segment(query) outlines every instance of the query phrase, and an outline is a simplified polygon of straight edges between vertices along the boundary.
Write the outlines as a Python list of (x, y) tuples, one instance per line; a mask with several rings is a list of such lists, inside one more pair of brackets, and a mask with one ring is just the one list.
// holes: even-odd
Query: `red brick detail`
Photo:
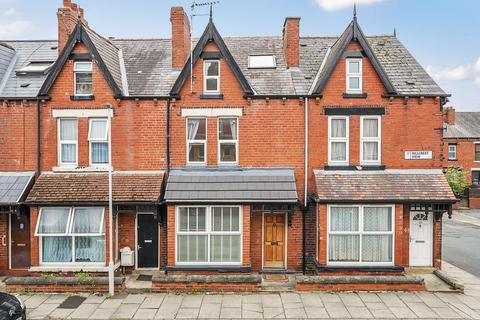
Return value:
[(476, 198), (470, 197), (469, 200), (469, 206), (470, 208), (479, 209), (480, 207), (480, 198)]
[(257, 272), (261, 271), (263, 267), (263, 215), (260, 213), (255, 213), (251, 216), (250, 235), (250, 249), (251, 263), (252, 271)]
[(250, 238), (251, 240), (250, 232), (251, 228), (250, 223), (251, 216), (250, 211), (250, 206), (246, 205), (242, 206), (243, 215), (243, 219), (242, 234), (243, 238), (242, 243), (242, 264), (245, 266), (250, 266), (251, 262), (250, 245)]
[(31, 266), (39, 266), (40, 258), (39, 253), (40, 255), (39, 246), (39, 237), (35, 236), (35, 231), (38, 218), (39, 211), (39, 207), (31, 207), (30, 210), (30, 246)]
[(411, 284), (384, 284), (380, 283), (374, 284), (327, 284), (329, 285), (321, 284), (310, 284), (297, 283), (295, 287), (296, 291), (351, 291), (355, 292), (360, 291), (420, 291), (426, 291), (425, 283)]
[(434, 215), (433, 228), (433, 267), (441, 270), (442, 250), (442, 222), (441, 218), (438, 222)]
[(261, 290), (261, 283), (226, 283), (204, 283), (194, 282), (182, 283), (172, 282), (168, 283), (154, 282), (152, 284), (152, 292), (205, 292), (203, 291), (211, 292), (257, 292)]
[(287, 17), (285, 20), (283, 30), (283, 47), (286, 64), (288, 68), (294, 67), (298, 67), (300, 63), (300, 17)]
[(0, 212), (0, 237), (3, 239), (0, 239), (0, 274), (5, 274), (9, 267), (9, 252), (8, 248), (9, 244), (9, 212)]
[(189, 20), (187, 15), (182, 7), (171, 7), (171, 15), (170, 19), (172, 27), (172, 68), (182, 68), (185, 64), (186, 60), (190, 54), (190, 25)]
[[(53, 293), (73, 293), (77, 292), (88, 293), (105, 293), (109, 291), (108, 284), (94, 285), (85, 285), (77, 284), (73, 286), (71, 285), (48, 284), (44, 285), (6, 285), (6, 292), (26, 292)], [(114, 286), (115, 293), (123, 292), (125, 289), (125, 284), (118, 284)]]
[(456, 117), (455, 116), (455, 111), (454, 107), (450, 106), (449, 107), (445, 107), (443, 111), (445, 124), (446, 123), (454, 126)]

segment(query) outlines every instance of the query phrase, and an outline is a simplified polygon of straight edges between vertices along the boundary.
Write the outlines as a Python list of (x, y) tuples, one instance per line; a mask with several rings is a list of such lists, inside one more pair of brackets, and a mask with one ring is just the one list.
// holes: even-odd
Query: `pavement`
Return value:
[(452, 219), (448, 219), (447, 215), (444, 215), (443, 224), (443, 260), (448, 262), (477, 276), (480, 277), (480, 251), (478, 247), (480, 243), (480, 210), (457, 210), (453, 212)]

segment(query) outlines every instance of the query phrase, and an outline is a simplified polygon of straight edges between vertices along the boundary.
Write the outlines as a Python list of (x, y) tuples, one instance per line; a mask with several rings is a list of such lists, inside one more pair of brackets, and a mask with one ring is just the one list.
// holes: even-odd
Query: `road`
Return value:
[(444, 260), (477, 276), (480, 277), (480, 210), (461, 210), (454, 211), (452, 219), (448, 219), (448, 217), (445, 213), (443, 220), (443, 260)]

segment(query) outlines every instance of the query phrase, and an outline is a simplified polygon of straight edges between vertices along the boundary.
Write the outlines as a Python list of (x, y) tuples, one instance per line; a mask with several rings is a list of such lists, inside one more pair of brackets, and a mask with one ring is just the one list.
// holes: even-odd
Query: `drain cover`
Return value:
[(152, 275), (145, 275), (141, 274), (137, 277), (137, 281), (152, 281)]
[(65, 301), (60, 304), (58, 308), (63, 309), (75, 309), (83, 303), (83, 301), (87, 298), (80, 296), (69, 296)]

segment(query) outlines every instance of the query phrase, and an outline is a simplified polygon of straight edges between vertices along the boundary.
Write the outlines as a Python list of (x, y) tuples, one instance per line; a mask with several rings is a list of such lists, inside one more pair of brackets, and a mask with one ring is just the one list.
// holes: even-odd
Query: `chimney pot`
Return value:
[(57, 10), (58, 26), (58, 52), (61, 52), (65, 46), (71, 33), (72, 33), (75, 28), (80, 18), (85, 25), (89, 25), (84, 18), (84, 13), (83, 9), (78, 7), (78, 5), (70, 0), (63, 0), (63, 7), (61, 7)]
[(182, 7), (171, 7), (171, 16), (170, 18), (172, 30), (172, 68), (182, 68), (184, 65), (190, 53), (190, 23), (187, 15)]
[(294, 67), (298, 67), (300, 62), (300, 17), (287, 17), (285, 20), (283, 30), (283, 47), (285, 59), (288, 68)]

